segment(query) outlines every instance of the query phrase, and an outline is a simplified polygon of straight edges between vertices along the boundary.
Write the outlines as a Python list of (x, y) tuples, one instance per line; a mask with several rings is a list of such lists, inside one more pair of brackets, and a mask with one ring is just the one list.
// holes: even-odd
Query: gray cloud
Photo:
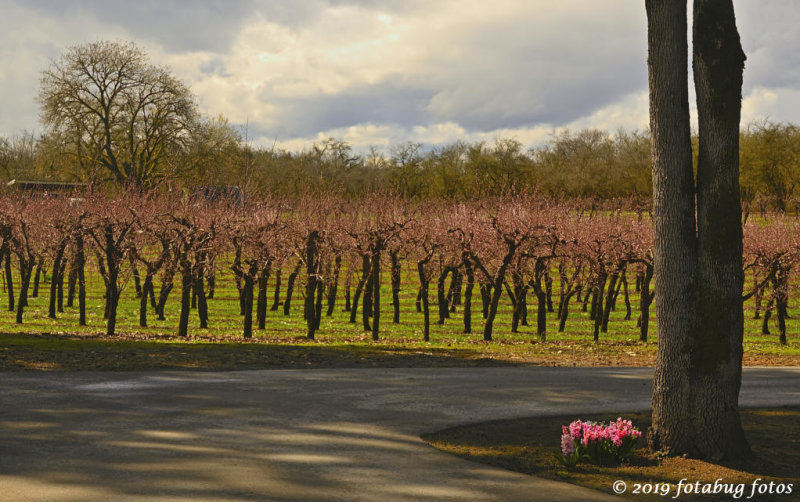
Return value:
[(282, 137), (305, 136), (312, 135), (322, 130), (334, 129), (367, 123), (382, 124), (395, 124), (407, 127), (430, 122), (431, 117), (425, 108), (434, 91), (425, 89), (404, 86), (392, 81), (387, 81), (377, 85), (356, 87), (334, 96), (315, 96), (304, 99), (285, 100), (279, 103), (281, 120), (277, 130), (271, 132)]
[[(17, 75), (0, 77), (6, 92), (0, 97), (2, 134), (12, 134), (14, 124), (36, 123), (34, 104), (21, 105), (19, 100), (35, 94), (39, 71), (67, 45), (97, 38), (117, 38), (122, 33), (157, 49), (159, 56), (171, 58), (197, 89), (207, 89), (199, 102), (218, 104), (210, 113), (251, 117), (250, 134), (285, 139), (314, 137), (321, 132), (368, 124), (387, 125), (404, 131), (451, 122), (472, 134), (524, 127), (557, 127), (581, 121), (594, 113), (625, 101), (632, 94), (646, 92), (646, 22), (643, 4), (626, 0), (566, 0), (559, 2), (472, 2), (433, 3), (420, 0), (194, 0), (140, 0), (135, 2), (107, 0), (0, 0), (12, 12), (25, 12), (31, 37), (0, 38), (5, 47), (16, 47), (16, 56), (0, 53), (3, 74), (13, 67)], [(779, 120), (800, 121), (800, 111), (793, 106), (800, 90), (800, 32), (795, 25), (800, 6), (795, 0), (737, 0), (737, 19), (748, 59), (745, 74), (745, 96), (755, 88), (789, 89), (795, 98), (780, 96), (768, 105), (781, 113)], [(326, 49), (353, 42), (350, 31), (381, 34), (397, 28), (402, 35), (403, 23), (413, 25), (413, 32), (392, 49), (400, 52), (395, 70), (388, 52), (377, 75), (367, 78), (347, 74), (346, 55), (327, 56)], [(276, 56), (294, 49), (301, 71), (287, 63), (259, 84), (257, 71), (259, 51)], [(280, 28), (278, 35), (259, 33), (258, 45), (245, 61), (240, 53), (243, 29), (263, 21)], [(37, 29), (37, 18), (65, 27), (56, 37)], [(378, 13), (393, 16), (393, 26), (378, 31)], [(486, 16), (461, 17), (465, 11), (485, 6)], [(428, 15), (451, 4), (437, 25)], [(228, 86), (200, 85), (216, 79), (233, 83)], [(332, 8), (351, 18), (327, 18)], [(408, 52), (402, 44), (428, 44)], [(275, 91), (280, 85), (293, 87), (290, 94)], [(338, 83), (334, 86), (318, 85), (326, 77)], [(213, 93), (230, 93), (219, 100)], [(189, 52), (203, 53), (195, 60)]]
[(218, 51), (227, 49), (243, 24), (254, 11), (254, 0), (226, 0), (222, 2), (213, 0), (197, 0), (190, 2), (178, 0), (139, 0), (133, 1), (77, 0), (66, 2), (58, 0), (26, 0), (19, 5), (39, 11), (39, 15), (56, 18), (66, 16), (89, 15), (105, 23), (122, 26), (135, 37), (154, 41), (173, 51), (207, 50)]
[(768, 2), (748, 0), (736, 3), (738, 25), (743, 47), (747, 55), (744, 92), (746, 93), (756, 86), (777, 87), (800, 87), (800, 31), (797, 27), (797, 23), (800, 18), (800, 4), (794, 0), (772, 0)]

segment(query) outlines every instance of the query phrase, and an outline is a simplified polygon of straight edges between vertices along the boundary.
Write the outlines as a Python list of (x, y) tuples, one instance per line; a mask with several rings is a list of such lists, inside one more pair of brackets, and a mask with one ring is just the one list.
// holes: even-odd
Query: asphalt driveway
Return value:
[[(419, 440), (419, 434), (462, 423), (493, 419), (552, 414), (579, 414), (649, 409), (651, 368), (510, 368), (273, 370), (230, 372), (142, 372), (0, 373), (0, 500), (19, 501), (279, 501), (542, 500), (620, 500), (614, 496), (479, 465), (434, 450)], [(745, 406), (800, 405), (800, 368), (745, 368), (740, 403)]]

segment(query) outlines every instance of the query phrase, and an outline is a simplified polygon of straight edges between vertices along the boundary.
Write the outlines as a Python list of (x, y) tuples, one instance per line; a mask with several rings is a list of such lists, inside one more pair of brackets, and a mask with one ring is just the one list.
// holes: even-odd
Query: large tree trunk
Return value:
[[(653, 424), (649, 436), (651, 448), (710, 459), (742, 457), (750, 452), (741, 427), (737, 406), (741, 375), (742, 345), (742, 297), (741, 231), (738, 178), (738, 136), (744, 54), (741, 49), (730, 0), (696, 0), (694, 10), (694, 62), (700, 138), (697, 190), (695, 194), (691, 152), (687, 79), (686, 2), (679, 0), (647, 0), (651, 131), (653, 144), (653, 195), (655, 292), (659, 342), (653, 386)], [(695, 195), (697, 200), (697, 215), (695, 220)]]
[(695, 385), (692, 405), (696, 428), (703, 431), (694, 438), (694, 453), (704, 458), (743, 457), (751, 454), (741, 424), (738, 409), (743, 349), (743, 281), (741, 209), (739, 183), (739, 135), (742, 81), (745, 58), (736, 27), (732, 0), (694, 0), (693, 65), (699, 124), (697, 184), (698, 266), (698, 302), (699, 325), (697, 351), (692, 379)]
[(697, 300), (696, 277), (697, 249), (688, 92), (687, 55), (688, 51), (686, 0), (646, 0), (648, 24), (650, 121), (652, 139), (653, 189), (654, 254), (656, 309), (659, 343), (653, 383), (653, 424), (649, 434), (650, 446), (656, 450), (668, 449), (672, 455), (692, 451), (695, 434), (693, 425), (691, 363), (697, 328), (696, 304)]

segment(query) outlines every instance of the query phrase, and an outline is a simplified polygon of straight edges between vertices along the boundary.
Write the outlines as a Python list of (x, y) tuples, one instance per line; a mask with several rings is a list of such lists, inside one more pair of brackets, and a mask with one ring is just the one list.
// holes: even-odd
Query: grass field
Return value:
[[(435, 281), (431, 284), (431, 342), (422, 342), (422, 316), (414, 306), (418, 282), (405, 270), (401, 294), (401, 322), (393, 325), (388, 275), (384, 275), (382, 291), (381, 340), (375, 343), (362, 328), (360, 311), (355, 325), (348, 322), (349, 313), (343, 311), (343, 278), (334, 314), (323, 319), (315, 341), (306, 340), (302, 309), (304, 288), (301, 280), (296, 286), (289, 317), (281, 311), (268, 311), (265, 331), (254, 330), (253, 340), (242, 339), (242, 319), (232, 272), (224, 268), (218, 272), (215, 298), (209, 301), (209, 329), (200, 329), (196, 311), (191, 314), (188, 339), (176, 337), (180, 291), (174, 289), (166, 306), (166, 321), (157, 321), (152, 311), (148, 312), (149, 328), (138, 327), (138, 305), (129, 271), (118, 310), (117, 335), (109, 341), (104, 335), (102, 280), (92, 263), (87, 265), (87, 327), (78, 326), (77, 306), (68, 308), (54, 320), (47, 317), (49, 282), (41, 281), (38, 298), (30, 298), (22, 326), (14, 322), (14, 312), (0, 311), (0, 368), (76, 369), (83, 368), (185, 367), (223, 369), (259, 367), (287, 367), (386, 364), (400, 366), (438, 364), (455, 365), (492, 363), (597, 366), (652, 366), (656, 353), (655, 313), (652, 307), (649, 343), (640, 343), (636, 324), (638, 296), (632, 295), (633, 321), (624, 321), (624, 307), (621, 297), (611, 317), (608, 333), (601, 333), (599, 343), (592, 343), (592, 322), (573, 300), (565, 333), (558, 333), (555, 314), (548, 314), (547, 342), (540, 342), (535, 332), (535, 297), (529, 296), (529, 326), (521, 326), (518, 334), (511, 333), (511, 305), (503, 294), (492, 342), (483, 342), (479, 292), (473, 295), (473, 334), (464, 335), (461, 308), (441, 325), (436, 324)], [(745, 365), (800, 365), (800, 309), (789, 309), (788, 346), (779, 346), (777, 335), (760, 335), (760, 322), (752, 319), (752, 300), (746, 306)], [(269, 283), (268, 295), (272, 304), (274, 278)], [(286, 272), (280, 297), (285, 296)], [(558, 291), (557, 273), (553, 290)], [(401, 355), (413, 358), (403, 362)]]

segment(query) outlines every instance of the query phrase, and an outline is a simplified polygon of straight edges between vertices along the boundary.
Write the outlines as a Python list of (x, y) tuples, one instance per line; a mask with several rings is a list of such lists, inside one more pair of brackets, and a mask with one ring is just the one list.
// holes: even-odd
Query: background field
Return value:
[[(473, 296), (473, 334), (464, 334), (461, 306), (443, 325), (436, 324), (436, 280), (431, 283), (431, 342), (422, 341), (422, 316), (414, 306), (418, 284), (410, 272), (410, 263), (405, 263), (401, 294), (401, 323), (392, 324), (391, 292), (386, 273), (382, 281), (381, 340), (373, 342), (370, 333), (362, 330), (360, 310), (355, 324), (349, 323), (349, 313), (344, 311), (344, 264), (336, 307), (331, 317), (324, 316), (315, 340), (308, 340), (302, 314), (304, 282), (299, 275), (289, 317), (281, 311), (268, 311), (265, 331), (254, 329), (254, 339), (244, 340), (234, 277), (224, 260), (218, 260), (216, 295), (209, 302), (209, 329), (200, 329), (196, 311), (192, 311), (187, 339), (176, 337), (181, 291), (173, 290), (165, 307), (166, 321), (157, 321), (154, 312), (148, 311), (148, 328), (138, 327), (138, 303), (129, 268), (123, 269), (126, 282), (118, 310), (117, 335), (110, 339), (105, 336), (103, 282), (92, 259), (87, 265), (87, 327), (78, 326), (77, 301), (55, 320), (47, 317), (49, 281), (40, 282), (38, 298), (30, 298), (22, 326), (14, 322), (14, 313), (2, 309), (0, 319), (0, 369), (119, 369), (181, 367), (224, 369), (260, 367), (293, 367), (370, 365), (407, 366), (511, 364), (577, 365), (582, 366), (607, 365), (646, 366), (654, 364), (657, 347), (655, 308), (651, 307), (651, 324), (648, 343), (639, 342), (639, 330), (636, 326), (638, 295), (632, 291), (633, 320), (624, 321), (625, 309), (621, 296), (611, 316), (608, 333), (601, 333), (599, 343), (592, 342), (593, 321), (573, 300), (565, 333), (558, 333), (555, 314), (548, 314), (547, 342), (540, 342), (535, 330), (535, 296), (529, 295), (529, 326), (521, 326), (518, 334), (511, 333), (511, 304), (504, 293), (491, 342), (482, 341), (483, 322), (477, 288)], [(800, 365), (799, 308), (789, 308), (788, 346), (779, 346), (777, 335), (761, 335), (761, 320), (753, 320), (753, 300), (745, 303), (745, 365)], [(274, 273), (267, 288), (271, 306), (274, 289)], [(554, 301), (559, 287), (558, 275), (554, 272)], [(285, 296), (287, 270), (283, 272), (282, 300)]]

